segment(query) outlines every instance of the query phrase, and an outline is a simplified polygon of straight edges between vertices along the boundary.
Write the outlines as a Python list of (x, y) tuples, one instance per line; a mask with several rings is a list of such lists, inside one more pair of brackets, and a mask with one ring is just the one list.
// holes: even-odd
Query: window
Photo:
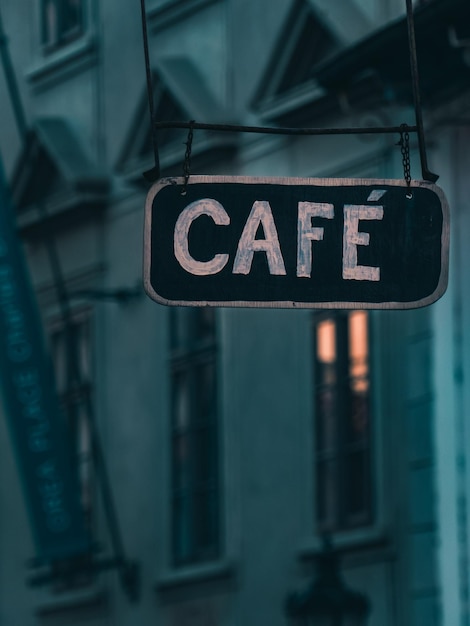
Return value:
[(212, 560), (218, 556), (220, 539), (218, 467), (219, 463), (216, 382), (216, 340), (215, 310), (208, 308), (180, 308), (171, 310), (171, 397), (172, 403), (171, 426), (171, 505), (172, 559), (175, 566)]
[(368, 313), (361, 311), (329, 313), (328, 315), (317, 314), (314, 319), (315, 390), (314, 394), (315, 420), (315, 443), (316, 521), (318, 530), (322, 532), (333, 532), (344, 531), (372, 523), (371, 433), (369, 339)]
[(68, 423), (73, 448), (76, 452), (81, 493), (81, 499), (86, 521), (91, 529), (92, 516), (93, 486), (92, 459), (92, 444), (88, 412), (87, 407), (91, 390), (92, 375), (91, 356), (90, 318), (85, 315), (78, 315), (73, 318), (71, 329), (77, 352), (77, 358), (80, 377), (80, 385), (72, 384), (73, 374), (70, 351), (68, 349), (67, 335), (63, 324), (59, 324), (52, 328), (50, 336), (52, 357), (55, 371), (56, 385), (60, 403)]
[(277, 88), (277, 94), (279, 95), (309, 80), (312, 72), (317, 63), (318, 63), (326, 58), (338, 49), (338, 45), (334, 37), (330, 31), (317, 17), (313, 11), (309, 10), (306, 15), (299, 31), (297, 42), (290, 58), (288, 59)]
[(65, 45), (81, 36), (84, 31), (84, 0), (41, 0), (41, 41), (46, 51), (51, 51)]

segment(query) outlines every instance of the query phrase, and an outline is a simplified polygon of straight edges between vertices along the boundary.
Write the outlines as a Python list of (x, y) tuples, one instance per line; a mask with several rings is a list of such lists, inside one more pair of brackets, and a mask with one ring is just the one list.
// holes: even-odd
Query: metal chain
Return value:
[(404, 175), (404, 178), (407, 184), (408, 188), (410, 187), (411, 177), (411, 172), (409, 140), (409, 135), (408, 131), (404, 129), (402, 124), (402, 129), (400, 132), (400, 140), (399, 144), (401, 148), (402, 159)]
[(186, 195), (187, 191), (187, 185), (190, 175), (191, 160), (191, 156), (193, 136), (193, 129), (194, 119), (190, 123), (187, 141), (185, 142), (186, 148), (184, 163), (183, 167), (184, 183), (181, 195)]

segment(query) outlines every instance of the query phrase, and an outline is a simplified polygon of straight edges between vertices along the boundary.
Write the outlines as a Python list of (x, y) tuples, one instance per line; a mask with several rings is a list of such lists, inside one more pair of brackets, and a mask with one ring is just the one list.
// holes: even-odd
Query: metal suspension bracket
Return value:
[(148, 44), (146, 27), (145, 0), (141, 0), (142, 6), (143, 36), (147, 75), (147, 87), (149, 95), (151, 126), (156, 166), (144, 174), (144, 178), (154, 183), (159, 176), (158, 150), (155, 132), (159, 129), (188, 129), (189, 131), (186, 154), (184, 165), (184, 173), (185, 181), (189, 178), (187, 174), (189, 136), (192, 140), (192, 132), (197, 129), (202, 130), (254, 133), (310, 136), (319, 135), (383, 134), (390, 133), (398, 133), (403, 140), (403, 133), (417, 132), (418, 143), (423, 181), (437, 182), (438, 175), (430, 171), (427, 164), (427, 160), (420, 94), (415, 32), (412, 0), (406, 0), (406, 12), (412, 88), (416, 125), (403, 124), (395, 126), (325, 128), (299, 128), (248, 126), (233, 124), (198, 123), (194, 121), (157, 121), (154, 114), (152, 96), (152, 91)]
[(428, 168), (425, 142), (420, 93), (415, 33), (412, 0), (406, 0), (407, 21), (408, 31), (408, 38), (410, 54), (411, 75), (417, 134), (418, 140), (422, 174), (422, 178), (427, 181), (436, 182), (439, 176), (431, 172)]

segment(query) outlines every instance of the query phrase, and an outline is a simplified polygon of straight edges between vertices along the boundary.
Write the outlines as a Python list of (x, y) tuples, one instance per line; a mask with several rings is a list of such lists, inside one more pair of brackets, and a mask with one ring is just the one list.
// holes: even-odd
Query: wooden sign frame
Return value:
[(346, 309), (410, 309), (429, 305), (441, 297), (447, 288), (450, 225), (448, 204), (442, 190), (434, 184), (419, 180), (411, 181), (409, 188), (403, 179), (335, 179), (209, 176), (191, 176), (187, 182), (182, 178), (163, 178), (152, 186), (146, 198), (144, 238), (144, 287), (150, 298), (164, 305), (191, 306)]

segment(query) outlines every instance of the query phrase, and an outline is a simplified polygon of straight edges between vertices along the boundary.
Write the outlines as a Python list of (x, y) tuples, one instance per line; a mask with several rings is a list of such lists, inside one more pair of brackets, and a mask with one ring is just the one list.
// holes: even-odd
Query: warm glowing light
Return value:
[(350, 373), (353, 387), (356, 392), (366, 392), (368, 388), (368, 326), (367, 313), (363, 311), (354, 311), (349, 316), (349, 343), (350, 365)]
[(336, 359), (336, 341), (335, 324), (333, 320), (329, 319), (320, 322), (317, 326), (317, 357), (319, 362), (328, 364), (329, 363), (334, 363)]

